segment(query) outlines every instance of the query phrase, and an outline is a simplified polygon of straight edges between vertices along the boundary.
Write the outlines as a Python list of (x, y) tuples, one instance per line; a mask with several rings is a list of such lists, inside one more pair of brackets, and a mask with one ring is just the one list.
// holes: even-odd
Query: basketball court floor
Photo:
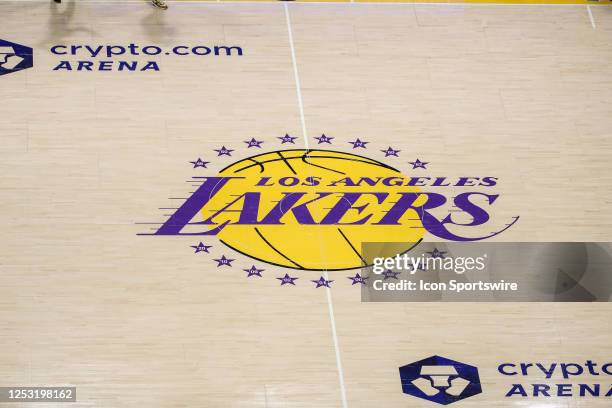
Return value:
[[(497, 232), (519, 215), (517, 222), (490, 241), (517, 242), (612, 242), (612, 10), (607, 3), (553, 4), (435, 4), (348, 2), (172, 2), (165, 13), (139, 1), (77, 1), (58, 5), (45, 1), (0, 1), (0, 39), (33, 48), (33, 67), (0, 76), (0, 220), (0, 387), (74, 386), (78, 401), (58, 405), (73, 407), (208, 407), (315, 408), (428, 407), (437, 404), (404, 394), (397, 368), (436, 354), (478, 367), (483, 393), (456, 403), (465, 407), (528, 407), (547, 408), (610, 407), (611, 397), (539, 397), (505, 397), (513, 382), (542, 383), (543, 377), (504, 377), (497, 371), (500, 363), (611, 362), (612, 309), (609, 303), (428, 302), (362, 303), (359, 285), (350, 284), (356, 270), (297, 270), (243, 254), (214, 236), (140, 235), (154, 233), (193, 190), (192, 178), (214, 173), (253, 155), (285, 149), (323, 148), (378, 160), (409, 175), (426, 175), (409, 162), (426, 162), (428, 175), (449, 177), (488, 176), (499, 178), (491, 222), (469, 234)], [(159, 46), (160, 55), (106, 55), (106, 46)], [(286, 238), (307, 264), (308, 248), (319, 236), (298, 233)], [(574, 384), (595, 379), (553, 377), (553, 381)], [(59, 404), (22, 402), (1, 405), (42, 407)], [(315, 286), (318, 279), (333, 280), (329, 288)], [(284, 274), (299, 279), (281, 286)], [(423, 241), (445, 241), (428, 233)], [(141, 70), (152, 60), (158, 68)], [(247, 272), (254, 265), (261, 276)], [(334, 139), (319, 143), (322, 134)], [(199, 242), (212, 247), (198, 251)], [(222, 257), (235, 260), (223, 266)], [(368, 144), (355, 148), (356, 139)]]

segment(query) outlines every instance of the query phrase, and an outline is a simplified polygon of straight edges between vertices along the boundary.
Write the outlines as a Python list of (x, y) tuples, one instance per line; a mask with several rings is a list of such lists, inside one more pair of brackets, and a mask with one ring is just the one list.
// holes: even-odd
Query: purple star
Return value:
[(440, 258), (444, 259), (445, 258), (444, 254), (446, 254), (446, 251), (440, 251), (436, 248), (434, 248), (432, 252), (426, 252), (431, 255), (432, 258)]
[(265, 270), (263, 269), (257, 269), (254, 264), (250, 269), (243, 269), (244, 271), (248, 273), (248, 275), (247, 277), (255, 276), (262, 277), (262, 275), (261, 273)]
[(212, 248), (212, 246), (210, 246), (204, 245), (201, 241), (199, 244), (195, 246), (190, 246), (195, 249), (195, 251), (194, 253), (204, 252), (209, 253), (209, 248)]
[(347, 278), (352, 280), (352, 285), (359, 283), (363, 285), (364, 285), (368, 282), (366, 282), (369, 277), (363, 277), (358, 273), (353, 277), (349, 277)]
[(231, 263), (236, 259), (229, 259), (224, 256), (226, 255), (221, 255), (223, 256), (219, 259), (213, 259), (218, 263), (217, 267), (226, 266), (232, 266)]
[(276, 279), (280, 280), (281, 282), (280, 286), (281, 285), (282, 286), (286, 284), (290, 284), (295, 286), (295, 285), (294, 281), (300, 278), (294, 278), (290, 276), (287, 274), (286, 273), (284, 277), (277, 277)]
[(386, 280), (391, 278), (394, 279), (398, 280), (398, 277), (396, 276), (400, 275), (400, 272), (394, 272), (391, 270), (386, 270), (386, 271), (382, 273), (382, 274), (384, 278), (383, 280)]
[(335, 138), (333, 137), (328, 137), (324, 134), (323, 134), (319, 137), (314, 137), (317, 141), (318, 139), (318, 144), (326, 143), (328, 144), (332, 144), (331, 140)]
[(255, 147), (259, 148), (263, 147), (260, 145), (264, 142), (262, 141), (258, 141), (254, 138), (253, 138), (249, 141), (245, 141), (243, 142), (248, 144), (247, 148)]
[(350, 142), (348, 143), (353, 144), (353, 149), (358, 148), (367, 148), (366, 145), (366, 144), (370, 142), (361, 141), (358, 137), (354, 142)]
[(231, 152), (235, 151), (231, 149), (228, 149), (224, 146), (222, 146), (221, 149), (214, 149), (214, 151), (218, 152), (218, 156), (227, 155), (227, 156), (231, 156)]
[(195, 161), (189, 161), (194, 165), (193, 168), (204, 167), (202, 168), (207, 168), (207, 166), (205, 166), (211, 162), (208, 162), (204, 161), (200, 158), (199, 158)]
[(413, 168), (414, 169), (421, 168), (426, 169), (426, 165), (430, 162), (421, 162), (418, 158), (413, 162), (409, 162), (409, 164), (412, 164)]
[(385, 153), (385, 157), (392, 156), (399, 157), (398, 154), (401, 151), (392, 149), (394, 148), (388, 147), (389, 148), (385, 150), (381, 150), (381, 152)]
[(328, 288), (330, 288), (330, 283), (334, 282), (334, 280), (326, 280), (322, 275), (319, 280), (311, 280), (311, 282), (315, 283), (317, 288), (324, 286)]
[(282, 137), (278, 137), (278, 139), (280, 139), (282, 143), (283, 144), (288, 143), (295, 144), (295, 141), (293, 140), (297, 139), (297, 137), (293, 137), (286, 134), (286, 135)]

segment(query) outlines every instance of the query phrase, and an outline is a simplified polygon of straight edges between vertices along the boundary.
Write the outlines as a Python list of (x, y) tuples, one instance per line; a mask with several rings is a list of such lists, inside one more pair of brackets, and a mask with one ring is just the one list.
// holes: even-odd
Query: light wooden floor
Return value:
[[(158, 219), (167, 197), (184, 192), (184, 180), (192, 174), (188, 162), (200, 156), (209, 159), (221, 144), (237, 149), (236, 159), (248, 155), (242, 141), (254, 137), (275, 148), (282, 134), (311, 138), (325, 132), (345, 144), (357, 137), (370, 141), (373, 149), (384, 149), (390, 144), (402, 150), (401, 158), (388, 163), (401, 166), (417, 157), (435, 164), (436, 173), (454, 176), (475, 173), (500, 176), (503, 199), (497, 205), (496, 217), (522, 216), (520, 222), (499, 238), (506, 241), (612, 241), (612, 39), (612, 7), (591, 7), (593, 25), (586, 6), (299, 4), (288, 4), (308, 134), (303, 136), (284, 4), (214, 4), (176, 3), (164, 14), (140, 3), (78, 3), (71, 14), (44, 2), (0, 2), (0, 38), (33, 46), (37, 51), (34, 69), (0, 77), (0, 225), (0, 385), (77, 385), (79, 407), (352, 407), (427, 407), (431, 404), (402, 394), (397, 367), (436, 354), (478, 365), (485, 393), (461, 402), (462, 407), (536, 407), (530, 403), (499, 398), (511, 382), (496, 375), (496, 362), (607, 360), (611, 356), (612, 308), (607, 304), (361, 304), (358, 289), (345, 283), (347, 272), (330, 275), (338, 282), (329, 293), (306, 284), (281, 288), (275, 278), (285, 271), (266, 265), (263, 279), (246, 279), (241, 269), (253, 264), (212, 239), (212, 255), (191, 254), (192, 239), (181, 237), (138, 237), (143, 227), (134, 223)], [(55, 60), (44, 48), (56, 43), (131, 43), (168, 45), (202, 43), (240, 44), (246, 52), (241, 59), (165, 60), (160, 74), (51, 72)], [(609, 407), (609, 399), (550, 399), (536, 402), (540, 408)], [(238, 259), (231, 270), (216, 269), (210, 260), (224, 254)], [(231, 162), (214, 160), (213, 168), (221, 168)], [(302, 272), (302, 281), (319, 277)]]

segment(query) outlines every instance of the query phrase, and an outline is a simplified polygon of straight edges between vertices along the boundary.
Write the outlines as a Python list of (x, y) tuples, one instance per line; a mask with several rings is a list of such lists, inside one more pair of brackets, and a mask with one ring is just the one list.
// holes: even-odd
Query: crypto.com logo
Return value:
[(403, 366), (399, 368), (403, 393), (440, 404), (445, 405), (479, 394), (482, 390), (477, 368), (473, 366), (438, 356), (434, 356)]
[(0, 76), (3, 75), (8, 74), (30, 68), (33, 66), (33, 49), (19, 44), (0, 39)]

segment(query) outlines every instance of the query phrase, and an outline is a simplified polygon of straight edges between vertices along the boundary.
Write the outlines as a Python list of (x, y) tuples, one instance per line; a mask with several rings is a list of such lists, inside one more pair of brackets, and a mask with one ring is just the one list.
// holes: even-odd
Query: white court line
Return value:
[(309, 149), (309, 142), (307, 133), (306, 129), (303, 105), (303, 100), (301, 92), (301, 86), (297, 64), (294, 45), (290, 16), (288, 7), (288, 3), (284, 3), (284, 7), (288, 32), (291, 53), (295, 82), (297, 96), (302, 129), (303, 136), (306, 148)]
[[(301, 90), (301, 86), (297, 64), (290, 16), (288, 3), (284, 3), (284, 8), (289, 38), (290, 47), (296, 87), (296, 91), (302, 128), (304, 142), (307, 149), (309, 149), (309, 142), (306, 128)], [(332, 334), (338, 374), (339, 380), (341, 399), (343, 408), (348, 408), (342, 363), (341, 358), (332, 299), (330, 288), (325, 288)], [(324, 270), (324, 276), (325, 280), (329, 280), (328, 272)]]
[[(325, 288), (326, 293), (327, 297), (329, 316), (330, 316), (331, 327), (336, 357), (336, 361), (339, 379), (342, 404), (342, 408), (348, 408), (344, 379), (344, 377), (340, 353), (338, 337), (337, 335), (335, 318), (330, 288)], [(324, 276), (325, 280), (329, 280), (329, 276), (327, 271), (324, 271)]]
[(594, 29), (596, 29), (596, 25), (591, 9), (590, 5), (586, 5), (590, 21), (593, 28)]

